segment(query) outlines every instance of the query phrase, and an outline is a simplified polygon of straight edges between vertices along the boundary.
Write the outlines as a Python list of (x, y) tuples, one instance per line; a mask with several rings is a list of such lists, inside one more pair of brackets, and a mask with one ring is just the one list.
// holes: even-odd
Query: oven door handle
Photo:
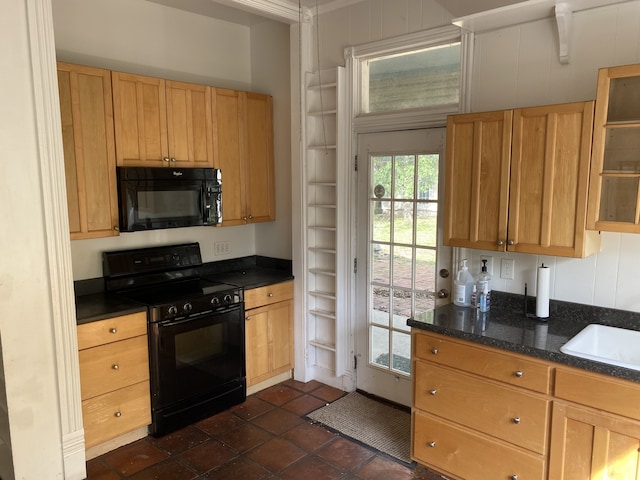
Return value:
[[(163, 321), (157, 323), (161, 327), (172, 327), (187, 323), (192, 322), (201, 318), (202, 314), (198, 315), (189, 317), (178, 320), (168, 321)], [(205, 313), (211, 313), (209, 312), (202, 312)]]

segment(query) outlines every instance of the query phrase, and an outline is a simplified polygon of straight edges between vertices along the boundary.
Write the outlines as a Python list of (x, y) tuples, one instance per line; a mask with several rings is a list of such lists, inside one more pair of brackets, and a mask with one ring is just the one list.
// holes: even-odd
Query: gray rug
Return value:
[(309, 418), (343, 434), (402, 461), (411, 464), (410, 453), (410, 413), (371, 399), (357, 392), (353, 392), (307, 415)]

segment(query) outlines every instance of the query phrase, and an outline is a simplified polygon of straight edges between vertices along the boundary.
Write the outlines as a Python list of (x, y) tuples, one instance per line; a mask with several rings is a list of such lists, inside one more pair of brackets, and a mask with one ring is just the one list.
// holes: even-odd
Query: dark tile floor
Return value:
[(361, 480), (437, 480), (441, 478), (420, 467), (406, 465), (361, 444), (342, 437), (307, 420), (304, 415), (340, 397), (345, 393), (315, 381), (304, 383), (289, 380), (251, 396), (242, 404), (161, 438), (147, 437), (91, 460), (87, 464), (88, 480), (203, 480), (207, 479), (226, 480), (277, 480), (329, 480), (338, 479)]

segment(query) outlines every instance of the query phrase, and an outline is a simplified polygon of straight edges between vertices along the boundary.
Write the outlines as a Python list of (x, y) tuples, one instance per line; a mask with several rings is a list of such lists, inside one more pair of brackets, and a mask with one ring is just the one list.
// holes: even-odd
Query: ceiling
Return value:
[[(259, 23), (270, 17), (269, 13), (260, 12), (260, 5), (273, 4), (279, 8), (282, 7), (297, 10), (299, 3), (295, 0), (263, 0), (251, 2), (244, 0), (146, 0), (151, 2), (201, 15), (207, 16), (234, 23), (249, 26)], [(524, 0), (435, 0), (456, 18), (521, 2)], [(315, 13), (316, 10), (323, 12), (358, 3), (363, 0), (299, 0), (302, 5)]]

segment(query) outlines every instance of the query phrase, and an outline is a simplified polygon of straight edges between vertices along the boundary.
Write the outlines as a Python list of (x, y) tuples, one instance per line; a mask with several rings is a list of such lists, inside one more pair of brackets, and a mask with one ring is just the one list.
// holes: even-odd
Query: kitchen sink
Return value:
[(633, 330), (596, 324), (590, 324), (573, 337), (565, 344), (560, 347), (560, 351), (566, 354), (636, 370), (640, 370), (640, 331)]

